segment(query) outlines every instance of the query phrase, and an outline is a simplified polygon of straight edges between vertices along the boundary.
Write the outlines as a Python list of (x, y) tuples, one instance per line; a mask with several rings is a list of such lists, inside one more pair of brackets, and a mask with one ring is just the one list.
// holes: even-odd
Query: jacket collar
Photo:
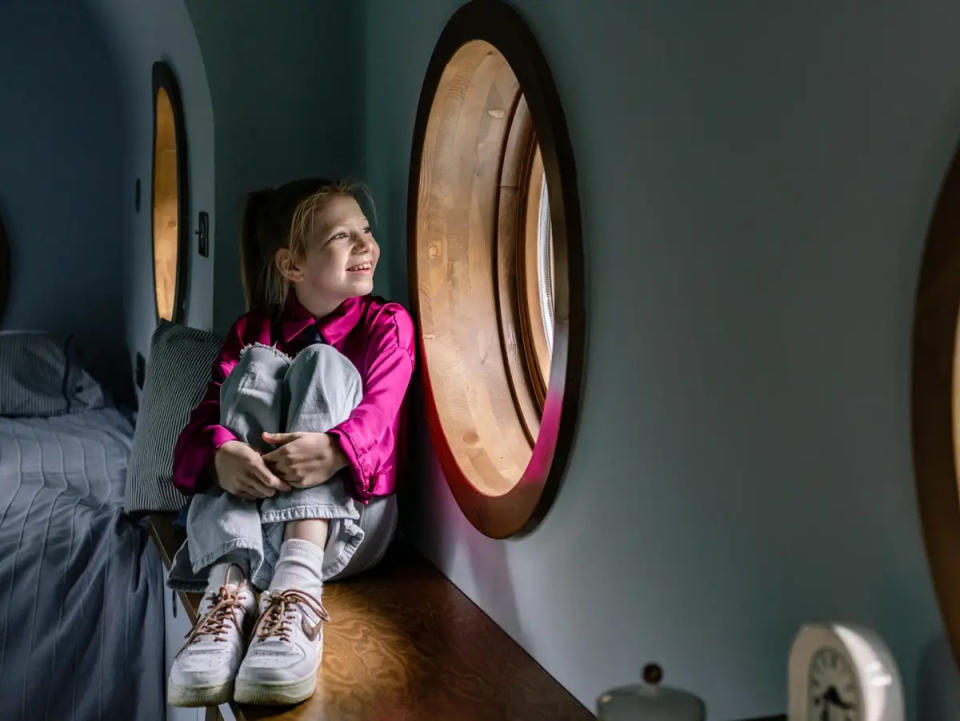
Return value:
[(332, 312), (316, 321), (313, 316), (299, 301), (293, 289), (291, 287), (280, 320), (280, 329), (283, 340), (287, 343), (314, 324), (325, 342), (334, 345), (350, 333), (360, 320), (364, 305), (362, 297), (351, 297), (346, 300)]

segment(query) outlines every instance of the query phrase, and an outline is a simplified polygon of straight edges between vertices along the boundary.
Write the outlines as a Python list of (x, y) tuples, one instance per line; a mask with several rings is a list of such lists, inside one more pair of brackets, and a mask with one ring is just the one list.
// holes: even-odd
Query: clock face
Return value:
[(821, 648), (812, 656), (808, 676), (808, 721), (862, 721), (862, 702), (857, 675), (844, 656), (833, 648)]

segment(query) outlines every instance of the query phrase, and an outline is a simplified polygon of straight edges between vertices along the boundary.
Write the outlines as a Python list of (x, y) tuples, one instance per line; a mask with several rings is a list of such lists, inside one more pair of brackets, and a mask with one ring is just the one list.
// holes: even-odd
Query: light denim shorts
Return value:
[[(251, 584), (260, 589), (269, 588), (287, 521), (314, 518), (329, 519), (328, 539), (322, 566), (324, 581), (350, 576), (374, 566), (382, 558), (396, 531), (398, 515), (396, 495), (374, 498), (367, 505), (357, 502), (348, 491), (349, 473), (345, 468), (325, 484), (278, 493), (266, 499), (245, 500), (214, 486), (192, 497), (187, 514), (187, 538), (175, 555), (167, 580), (168, 587), (188, 591), (204, 591), (210, 566), (228, 553), (242, 553), (248, 558)], [(237, 364), (221, 385), (221, 424), (231, 430), (239, 439), (264, 452), (274, 449), (261, 438), (262, 431), (283, 432), (305, 431), (324, 432), (346, 420), (362, 398), (362, 379), (353, 363), (331, 346), (319, 342), (308, 346), (292, 358), (275, 347), (256, 343), (243, 347)]]

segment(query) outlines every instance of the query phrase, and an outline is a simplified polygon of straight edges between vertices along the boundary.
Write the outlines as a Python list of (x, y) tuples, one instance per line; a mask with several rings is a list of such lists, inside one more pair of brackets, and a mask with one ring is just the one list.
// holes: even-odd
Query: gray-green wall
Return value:
[(363, 52), (359, 43), (356, 4), (299, 0), (254, 3), (225, 0), (187, 0), (201, 49), (212, 95), (216, 125), (215, 154), (217, 173), (216, 202), (218, 211), (214, 257), (213, 328), (223, 334), (244, 310), (239, 258), (239, 243), (244, 195), (254, 189), (276, 186), (300, 177), (359, 174), (359, 156)]
[[(500, 542), (480, 537), (462, 517), (427, 446), (413, 475), (418, 493), (404, 523), (423, 551), (587, 707), (603, 688), (636, 680), (646, 661), (662, 663), (669, 683), (689, 688), (705, 697), (713, 720), (783, 712), (788, 645), (799, 623), (812, 619), (845, 619), (873, 626), (889, 641), (904, 674), (911, 720), (948, 721), (960, 719), (960, 681), (948, 653), (924, 555), (914, 492), (909, 434), (909, 358), (913, 295), (926, 228), (943, 174), (960, 137), (959, 8), (948, 2), (729, 3), (710, 7), (695, 3), (514, 0), (542, 44), (565, 108), (578, 170), (587, 266), (588, 358), (580, 425), (564, 487), (540, 529), (524, 540)], [(215, 213), (213, 257), (191, 275), (190, 323), (223, 331), (243, 309), (237, 251), (243, 193), (308, 174), (360, 173), (370, 182), (377, 203), (383, 259), (376, 292), (406, 300), (406, 184), (414, 117), (423, 75), (436, 38), (459, 3), (450, 0), (256, 3), (187, 1), (196, 39), (184, 31), (180, 6), (168, 29), (128, 70), (134, 89), (151, 55), (168, 55), (189, 86), (192, 157), (211, 152), (193, 172), (205, 206)], [(143, 253), (144, 225), (140, 218), (116, 221), (130, 244), (128, 299), (137, 305), (122, 316), (131, 349), (144, 349), (154, 323)], [(130, 203), (130, 182), (148, 169), (139, 110), (118, 124), (130, 157), (110, 166), (109, 191), (120, 208)], [(210, 106), (205, 110), (200, 67), (208, 74)], [(93, 6), (121, 13), (117, 0), (94, 0)], [(147, 31), (133, 20), (126, 33)]]
[(38, 329), (65, 336), (72, 333), (90, 371), (121, 400), (130, 400), (132, 384), (124, 371), (127, 355), (122, 334), (125, 246), (122, 233), (123, 217), (120, 205), (122, 166), (119, 150), (127, 126), (120, 105), (120, 71), (98, 31), (94, 16), (83, 5), (58, 3), (53, 0), (7, 0), (0, 4), (0, 214), (11, 246), (10, 293), (2, 327), (6, 330)]
[[(516, 0), (550, 63), (568, 121), (578, 172), (587, 265), (588, 359), (579, 429), (564, 487), (541, 527), (527, 539), (503, 542), (481, 537), (462, 517), (429, 450), (414, 476), (420, 490), (416, 517), (407, 521), (427, 556), (588, 707), (606, 687), (635, 681), (648, 660), (663, 664), (667, 683), (690, 688), (708, 701), (710, 719), (730, 719), (784, 712), (787, 656), (795, 629), (806, 620), (838, 619), (867, 623), (886, 637), (904, 673), (910, 719), (960, 720), (960, 681), (948, 653), (923, 549), (911, 469), (909, 372), (913, 296), (926, 228), (940, 183), (960, 135), (960, 6), (944, 2), (721, 3)], [(366, 0), (365, 169), (381, 209), (380, 234), (392, 293), (404, 296), (406, 180), (418, 94), (434, 41), (458, 2)]]
[[(113, 55), (119, 71), (120, 108), (125, 131), (122, 137), (116, 138), (110, 151), (122, 165), (122, 188), (113, 202), (123, 221), (112, 230), (124, 249), (124, 259), (119, 275), (123, 283), (123, 332), (130, 350), (124, 371), (132, 383), (137, 351), (149, 358), (151, 336), (157, 324), (152, 243), (153, 225), (151, 202), (153, 162), (153, 118), (152, 67), (155, 61), (166, 61), (178, 79), (186, 129), (189, 216), (181, 220), (188, 226), (189, 254), (181, 260), (186, 264), (186, 315), (184, 324), (208, 330), (212, 325), (213, 277), (213, 257), (201, 257), (197, 252), (197, 213), (204, 210), (210, 215), (212, 228), (216, 228), (213, 106), (198, 42), (183, 0), (84, 0), (97, 19), (101, 36)], [(136, 179), (141, 180), (141, 210), (137, 212), (133, 201)]]

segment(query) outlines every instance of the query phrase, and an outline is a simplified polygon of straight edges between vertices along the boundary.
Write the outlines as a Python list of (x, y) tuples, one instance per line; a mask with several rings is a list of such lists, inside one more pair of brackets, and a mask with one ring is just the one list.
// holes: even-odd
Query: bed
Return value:
[(17, 344), (46, 344), (44, 353), (52, 354), (55, 343), (44, 333), (0, 332), (0, 720), (9, 721), (131, 719), (164, 719), (163, 676), (163, 569), (145, 521), (123, 512), (124, 482), (134, 434), (134, 414), (115, 405), (76, 364), (61, 370), (60, 398), (44, 393), (44, 366)]

